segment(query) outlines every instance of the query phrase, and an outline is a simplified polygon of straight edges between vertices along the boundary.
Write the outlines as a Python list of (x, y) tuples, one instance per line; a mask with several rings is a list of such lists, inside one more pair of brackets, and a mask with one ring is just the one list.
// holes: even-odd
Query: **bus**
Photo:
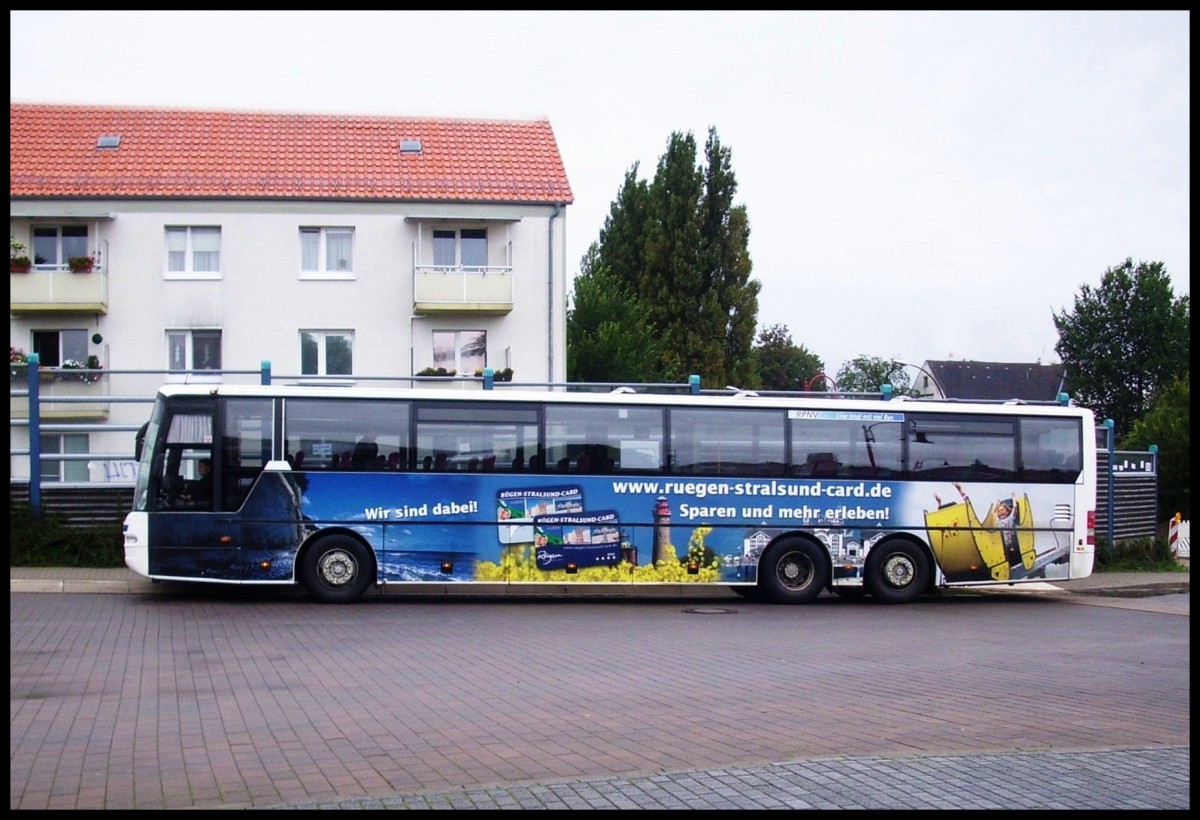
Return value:
[(474, 390), (277, 385), (169, 385), (161, 387), (139, 441), (134, 504), (123, 525), (126, 566), (149, 579), (235, 584), (301, 585), (316, 601), (345, 604), (393, 584), (460, 584), (723, 585), (740, 594), (780, 603), (803, 604), (826, 592), (896, 604), (949, 588), (1083, 578), (1092, 572), (1097, 484), (1094, 414), (1063, 397), (1055, 403), (937, 401), (869, 394), (789, 394), (693, 390), (688, 394), (620, 387), (604, 392), (545, 386)]

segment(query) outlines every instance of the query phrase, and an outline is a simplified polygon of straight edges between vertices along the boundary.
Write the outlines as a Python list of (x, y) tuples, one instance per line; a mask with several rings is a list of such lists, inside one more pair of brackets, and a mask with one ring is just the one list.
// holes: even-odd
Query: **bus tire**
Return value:
[(758, 573), (759, 583), (766, 598), (776, 603), (801, 604), (812, 601), (823, 591), (831, 574), (829, 557), (821, 546), (803, 537), (792, 536), (778, 540), (763, 553), (758, 563)]
[(892, 604), (907, 603), (916, 599), (928, 588), (931, 576), (930, 563), (928, 557), (920, 547), (902, 539), (887, 539), (872, 547), (865, 566), (865, 582), (873, 598), (882, 603)]
[(304, 552), (300, 568), (301, 583), (313, 598), (324, 603), (349, 603), (358, 600), (372, 583), (372, 563), (370, 553), (362, 543), (348, 535), (332, 535), (321, 538)]

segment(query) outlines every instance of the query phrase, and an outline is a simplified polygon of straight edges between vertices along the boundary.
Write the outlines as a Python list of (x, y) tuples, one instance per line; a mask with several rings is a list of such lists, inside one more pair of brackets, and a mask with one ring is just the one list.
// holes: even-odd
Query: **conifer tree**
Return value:
[[(748, 243), (750, 228), (745, 207), (733, 205), (737, 187), (729, 149), (722, 146), (714, 129), (710, 129), (703, 164), (697, 164), (697, 144), (692, 134), (672, 133), (651, 182), (638, 181), (638, 164), (627, 173), (597, 242), (581, 263), (581, 277), (592, 276), (601, 268), (644, 308), (657, 341), (652, 381), (683, 381), (694, 372), (708, 385), (751, 384), (756, 377), (752, 353), (759, 283), (752, 279)], [(577, 343), (568, 326), (568, 346)]]

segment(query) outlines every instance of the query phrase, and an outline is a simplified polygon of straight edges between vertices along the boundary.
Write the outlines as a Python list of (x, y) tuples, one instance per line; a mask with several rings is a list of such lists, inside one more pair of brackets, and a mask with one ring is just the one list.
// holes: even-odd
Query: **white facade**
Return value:
[[(74, 274), (64, 264), (11, 273), (10, 345), (31, 354), (37, 334), (86, 330), (86, 354), (97, 356), (107, 375), (95, 384), (49, 382), (38, 386), (43, 394), (95, 395), (98, 404), (41, 405), (48, 434), (59, 435), (87, 436), (87, 451), (100, 457), (132, 454), (132, 432), (149, 414), (148, 404), (103, 402), (104, 397), (151, 395), (162, 380), (205, 377), (168, 371), (178, 366), (171, 343), (196, 332), (219, 337), (220, 371), (258, 371), (268, 362), (275, 382), (302, 378), (301, 334), (351, 338), (352, 370), (337, 377), (342, 385), (366, 377), (410, 377), (434, 365), (434, 338), (475, 338), (486, 333), (486, 365), (498, 371), (511, 367), (514, 381), (540, 383), (565, 381), (566, 205), (275, 200), (23, 199), (10, 201), (10, 236), (32, 249), (35, 230), (85, 226), (96, 269)], [(480, 231), (486, 236), (486, 266), (434, 259), (434, 231), (457, 236), (468, 230), (478, 252)], [(12, 478), (29, 478), (28, 428), (12, 425)], [(217, 270), (173, 271), (181, 257), (191, 261), (195, 249), (209, 250), (219, 228)], [(302, 245), (320, 235), (319, 271), (302, 271)], [(344, 267), (335, 263), (324, 242), (327, 230), (353, 251)], [(169, 263), (169, 247), (192, 230), (207, 237)], [(73, 421), (111, 424), (113, 432), (59, 430)], [(21, 417), (21, 399), (13, 396), (13, 419)], [(91, 465), (91, 481), (106, 473)], [(182, 370), (199, 366), (193, 358)]]

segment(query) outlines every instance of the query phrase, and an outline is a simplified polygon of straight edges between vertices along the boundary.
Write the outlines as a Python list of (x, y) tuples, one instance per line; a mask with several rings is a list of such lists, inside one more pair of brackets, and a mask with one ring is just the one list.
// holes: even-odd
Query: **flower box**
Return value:
[(91, 256), (80, 256), (78, 257), (71, 257), (68, 261), (68, 265), (71, 271), (77, 273), (83, 273), (92, 271), (94, 267), (94, 258)]
[(10, 236), (10, 272), (19, 273), (28, 273), (31, 269), (31, 260), (24, 252), (27, 246)]

